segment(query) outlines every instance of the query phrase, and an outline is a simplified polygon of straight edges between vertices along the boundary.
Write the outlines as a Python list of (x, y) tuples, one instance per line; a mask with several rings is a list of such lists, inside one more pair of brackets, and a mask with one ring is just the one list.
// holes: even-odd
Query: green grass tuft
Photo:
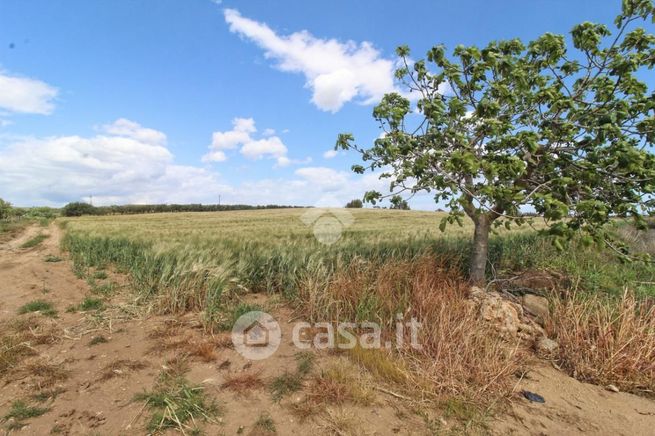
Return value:
[(19, 308), (18, 311), (19, 314), (24, 314), (29, 313), (38, 312), (46, 316), (53, 317), (57, 317), (57, 312), (53, 307), (52, 303), (41, 300), (35, 300), (24, 305)]
[(27, 241), (21, 245), (21, 248), (32, 248), (40, 244), (46, 239), (48, 238), (48, 234), (40, 234), (36, 236)]
[(104, 309), (104, 303), (101, 299), (97, 299), (92, 297), (86, 297), (79, 306), (79, 311), (85, 311), (100, 310)]
[(263, 412), (258, 418), (254, 425), (255, 429), (259, 430), (260, 432), (267, 433), (277, 433), (276, 429), (275, 424), (272, 418), (269, 413)]
[(302, 388), (304, 378), (312, 371), (315, 355), (310, 352), (301, 352), (296, 354), (297, 368), (295, 372), (286, 371), (271, 382), (270, 389), (272, 397), (275, 401), (279, 401), (285, 396), (291, 393), (296, 392)]
[(104, 343), (107, 343), (108, 341), (104, 336), (100, 335), (96, 336), (94, 336), (89, 342), (89, 346), (92, 346)]
[(47, 412), (50, 409), (30, 406), (22, 400), (17, 400), (12, 403), (9, 413), (4, 416), (4, 419), (7, 420), (12, 418), (18, 421), (23, 421), (23, 420), (40, 416)]
[(143, 401), (152, 413), (147, 427), (149, 432), (160, 432), (169, 429), (175, 429), (183, 433), (189, 429), (188, 422), (196, 424), (197, 420), (211, 421), (220, 413), (217, 404), (206, 397), (203, 386), (191, 385), (185, 378), (178, 376), (174, 378), (163, 372), (154, 391), (138, 394), (134, 397), (134, 401)]

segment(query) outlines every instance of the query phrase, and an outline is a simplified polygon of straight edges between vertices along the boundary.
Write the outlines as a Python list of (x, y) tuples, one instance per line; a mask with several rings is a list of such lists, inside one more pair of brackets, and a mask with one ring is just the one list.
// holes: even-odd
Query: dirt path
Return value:
[[(31, 339), (29, 352), (0, 375), (0, 417), (7, 415), (16, 399), (47, 410), (40, 417), (0, 420), (0, 428), (27, 434), (145, 434), (150, 413), (142, 401), (133, 401), (136, 394), (152, 390), (161, 374), (183, 360), (188, 367), (185, 376), (190, 382), (204, 387), (205, 394), (217, 403), (221, 412), (212, 422), (199, 423), (205, 434), (272, 434), (255, 422), (269, 416), (278, 434), (408, 435), (439, 434), (450, 426), (446, 419), (437, 417), (427, 420), (418, 416), (415, 407), (386, 393), (370, 388), (370, 404), (366, 406), (324, 404), (307, 408), (307, 400), (313, 385), (306, 379), (301, 390), (274, 402), (269, 389), (272, 379), (296, 370), (297, 350), (287, 340), (274, 356), (263, 361), (249, 362), (232, 349), (229, 334), (210, 335), (203, 332), (198, 315), (192, 314), (182, 317), (142, 316), (142, 310), (131, 304), (126, 278), (109, 271), (99, 275), (89, 270), (90, 280), (75, 277), (70, 262), (58, 248), (62, 232), (54, 223), (47, 228), (31, 226), (22, 235), (0, 246), (0, 333), (17, 332)], [(548, 366), (540, 365), (516, 386), (538, 393), (546, 398), (546, 404), (532, 404), (517, 395), (510, 414), (491, 421), (487, 431), (496, 434), (558, 435), (563, 434), (651, 434), (655, 426), (655, 402), (628, 394), (609, 392), (602, 388), (580, 383)], [(41, 313), (17, 314), (22, 306), (37, 299), (53, 303), (58, 316), (52, 319)], [(312, 375), (320, 374), (324, 369), (347, 364), (338, 356), (323, 354), (317, 357)], [(290, 336), (292, 314), (282, 306), (273, 304), (272, 312), (280, 322), (284, 338)], [(66, 310), (80, 304), (87, 296), (104, 299), (104, 310)], [(33, 248), (20, 248), (24, 243), (41, 233), (48, 234), (46, 239)], [(255, 295), (248, 297), (254, 302), (272, 304), (266, 297)], [(61, 258), (60, 262), (46, 262), (46, 255)], [(112, 293), (98, 293), (105, 284)], [(242, 381), (230, 387), (225, 382)]]
[(650, 435), (655, 433), (655, 401), (627, 393), (617, 393), (598, 386), (580, 382), (543, 362), (532, 369), (517, 387), (517, 391), (525, 390), (539, 394), (545, 399), (545, 403), (531, 403), (524, 399), (515, 402), (510, 413), (491, 423), (495, 434), (531, 435), (557, 435), (580, 434), (605, 435)]

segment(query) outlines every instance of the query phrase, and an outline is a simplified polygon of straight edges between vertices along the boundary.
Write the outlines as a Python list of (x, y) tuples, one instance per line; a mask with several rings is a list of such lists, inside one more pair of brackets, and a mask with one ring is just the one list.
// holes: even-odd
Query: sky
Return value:
[[(72, 201), (91, 201), (96, 205), (139, 203), (191, 203), (280, 204), (312, 206), (339, 206), (371, 189), (387, 191), (387, 183), (375, 174), (354, 175), (349, 168), (360, 159), (355, 152), (333, 151), (339, 132), (352, 132), (360, 145), (371, 145), (381, 132), (371, 114), (374, 104), (387, 92), (394, 91), (395, 47), (407, 44), (418, 59), (433, 45), (442, 43), (451, 49), (460, 44), (485, 46), (489, 41), (518, 37), (527, 42), (546, 32), (565, 33), (582, 20), (611, 24), (620, 7), (620, 0), (425, 0), (409, 2), (388, 1), (146, 0), (0, 0), (0, 197), (19, 206), (60, 206)], [(437, 207), (430, 195), (420, 195), (410, 200), (411, 207), (430, 211)]]

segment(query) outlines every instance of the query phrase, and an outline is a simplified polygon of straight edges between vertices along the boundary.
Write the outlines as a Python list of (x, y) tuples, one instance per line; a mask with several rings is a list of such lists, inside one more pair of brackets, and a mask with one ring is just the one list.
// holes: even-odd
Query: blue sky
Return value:
[[(485, 45), (490, 40), (518, 37), (528, 41), (545, 32), (567, 33), (575, 23), (587, 20), (610, 24), (620, 8), (619, 0), (533, 0), (419, 1), (410, 3), (393, 1), (295, 1), (129, 0), (99, 1), (77, 0), (0, 0), (0, 196), (18, 205), (59, 205), (93, 196), (95, 204), (180, 202), (216, 203), (220, 194), (223, 203), (279, 203), (303, 205), (339, 204), (362, 195), (365, 190), (384, 187), (374, 175), (356, 176), (348, 168), (359, 159), (355, 154), (331, 153), (338, 132), (352, 131), (361, 144), (370, 144), (380, 132), (371, 114), (374, 101), (391, 89), (395, 46), (408, 44), (418, 58), (436, 43)], [(432, 209), (436, 207), (428, 195), (411, 200), (415, 208)]]

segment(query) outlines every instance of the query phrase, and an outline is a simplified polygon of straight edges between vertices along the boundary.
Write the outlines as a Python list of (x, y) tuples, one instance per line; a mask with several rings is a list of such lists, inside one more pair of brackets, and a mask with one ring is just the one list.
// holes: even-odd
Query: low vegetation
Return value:
[(10, 411), (4, 417), (5, 420), (12, 420), (13, 422), (9, 425), (8, 430), (19, 429), (27, 425), (23, 422), (28, 419), (40, 416), (49, 411), (49, 408), (38, 407), (29, 405), (25, 402), (21, 400), (17, 400), (12, 402)]
[(551, 328), (560, 345), (559, 362), (570, 374), (581, 380), (605, 386), (612, 384), (624, 391), (653, 396), (655, 392), (655, 299), (638, 300), (630, 290), (619, 297), (609, 297), (597, 294), (576, 294), (566, 299), (556, 299), (554, 305), (554, 317)]
[(257, 431), (253, 434), (274, 434), (277, 432), (274, 421), (269, 413), (262, 413), (254, 423), (254, 429)]
[(152, 391), (139, 394), (133, 399), (136, 401), (145, 402), (146, 407), (151, 410), (152, 414), (149, 420), (147, 427), (150, 432), (157, 432), (169, 429), (175, 429), (183, 433), (198, 431), (197, 421), (213, 421), (218, 416), (219, 412), (217, 404), (206, 397), (203, 387), (190, 384), (181, 373), (162, 371), (155, 387)]
[(272, 397), (275, 401), (279, 401), (284, 397), (301, 389), (304, 381), (312, 369), (314, 360), (314, 354), (307, 352), (296, 353), (297, 366), (295, 371), (286, 371), (280, 375), (274, 378), (270, 384), (270, 389)]
[(57, 312), (54, 308), (53, 304), (49, 302), (42, 300), (36, 300), (31, 302), (27, 303), (19, 308), (18, 311), (19, 314), (23, 314), (37, 312), (49, 317), (57, 317)]
[(32, 248), (40, 244), (46, 239), (49, 238), (47, 234), (40, 233), (27, 241), (21, 245), (21, 248)]
[(51, 321), (32, 315), (25, 318), (20, 318), (11, 322), (7, 322), (0, 324), (0, 379), (7, 375), (23, 361), (27, 357), (35, 354), (34, 347), (38, 345), (55, 343), (59, 338)]

